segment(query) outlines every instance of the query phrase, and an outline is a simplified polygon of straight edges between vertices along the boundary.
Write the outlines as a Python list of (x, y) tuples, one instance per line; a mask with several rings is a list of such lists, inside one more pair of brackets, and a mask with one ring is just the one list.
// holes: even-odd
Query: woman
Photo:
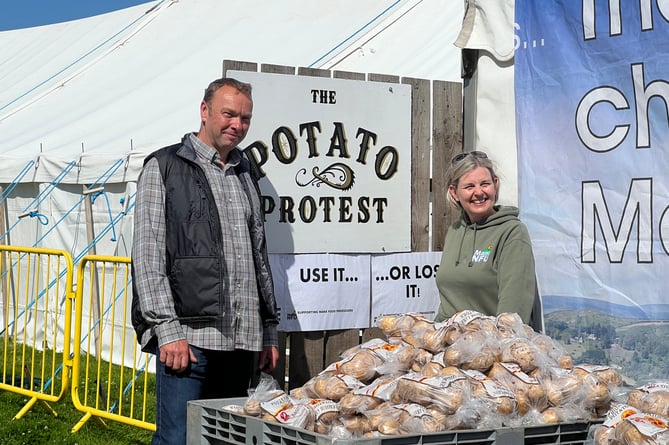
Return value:
[(450, 227), (445, 238), (443, 256), (435, 279), (440, 293), (440, 305), (435, 321), (443, 321), (459, 311), (470, 309), (492, 316), (507, 312), (518, 313), (523, 321), (541, 331), (541, 308), (537, 290), (534, 259), (530, 238), (526, 227), (518, 218), (519, 211), (516, 207), (496, 205), (499, 189), (499, 179), (495, 172), (491, 161), (484, 152), (472, 151), (456, 155), (452, 160), (448, 177), (450, 201), (461, 210), (461, 218)]

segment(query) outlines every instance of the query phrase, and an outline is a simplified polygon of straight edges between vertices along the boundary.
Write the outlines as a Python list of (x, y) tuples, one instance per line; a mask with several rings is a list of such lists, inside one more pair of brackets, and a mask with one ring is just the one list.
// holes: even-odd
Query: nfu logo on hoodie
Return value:
[(472, 257), (472, 263), (486, 263), (488, 260), (493, 246), (492, 245), (488, 245), (486, 249), (482, 251), (480, 250), (475, 250)]

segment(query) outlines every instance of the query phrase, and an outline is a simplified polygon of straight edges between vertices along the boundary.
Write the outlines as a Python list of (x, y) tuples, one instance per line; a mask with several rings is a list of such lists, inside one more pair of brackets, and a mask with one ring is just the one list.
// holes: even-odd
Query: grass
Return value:
[(57, 416), (52, 415), (42, 404), (37, 403), (20, 419), (12, 420), (22, 407), (29, 401), (29, 397), (6, 391), (0, 391), (0, 442), (4, 445), (65, 444), (76, 445), (95, 445), (99, 444), (116, 445), (150, 444), (151, 432), (140, 428), (111, 421), (105, 421), (105, 426), (91, 418), (75, 434), (70, 431), (85, 414), (75, 409), (69, 394), (56, 404), (48, 404), (56, 411)]
[[(143, 428), (108, 419), (89, 418), (76, 433), (71, 431), (86, 414), (76, 409), (72, 399), (72, 392), (68, 390), (58, 402), (37, 402), (19, 419), (14, 418), (29, 401), (31, 397), (0, 389), (0, 444), (7, 445), (57, 444), (88, 445), (134, 445), (150, 443), (152, 432)], [(78, 398), (82, 404), (105, 410), (105, 405), (114, 406), (114, 413), (122, 412), (125, 416), (132, 409), (135, 414), (133, 418), (138, 419), (141, 412), (141, 402), (144, 385), (143, 373), (134, 383), (134, 390), (132, 394), (127, 390), (132, 370), (126, 367), (114, 365), (84, 354), (79, 361), (81, 367), (78, 382)], [(23, 376), (24, 387), (29, 387), (31, 383), (39, 390), (41, 378), (25, 378), (26, 373), (38, 376), (40, 370), (46, 368), (45, 376), (57, 375), (44, 393), (57, 397), (62, 387), (62, 372), (52, 373), (54, 367), (62, 362), (62, 354), (51, 351), (39, 351), (19, 345), (14, 351), (12, 342), (0, 342), (5, 360), (0, 363), (0, 375), (9, 381), (11, 376)], [(150, 373), (146, 379), (147, 421), (152, 422), (155, 417), (155, 377)], [(20, 386), (20, 382), (13, 385)]]

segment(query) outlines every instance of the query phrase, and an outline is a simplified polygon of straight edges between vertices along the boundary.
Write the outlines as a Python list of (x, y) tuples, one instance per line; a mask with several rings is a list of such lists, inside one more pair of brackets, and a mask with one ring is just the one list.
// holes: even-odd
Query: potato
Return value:
[(339, 372), (353, 377), (362, 382), (368, 382), (370, 381), (379, 375), (377, 368), (383, 364), (383, 359), (371, 350), (366, 349), (362, 349), (349, 358), (342, 360), (339, 365)]
[(488, 377), (505, 387), (514, 393), (519, 413), (525, 414), (532, 409), (542, 411), (548, 407), (548, 401), (545, 388), (538, 380), (524, 373), (516, 363), (495, 363), (488, 373)]
[(339, 423), (348, 431), (355, 435), (361, 436), (368, 433), (372, 430), (370, 423), (366, 416), (360, 414), (356, 415), (348, 415), (342, 416), (336, 421)]
[(540, 364), (540, 353), (536, 346), (528, 339), (518, 338), (510, 338), (501, 342), (501, 360), (504, 362), (512, 362), (518, 364), (523, 372), (528, 373), (537, 368)]
[(573, 360), (567, 353), (564, 348), (559, 342), (544, 334), (537, 333), (531, 337), (531, 342), (549, 358), (553, 363), (555, 365), (565, 369), (572, 369), (574, 365)]
[(534, 332), (530, 327), (525, 324), (520, 316), (516, 313), (507, 312), (500, 314), (496, 317), (496, 324), (500, 337), (505, 338), (512, 338), (527, 337), (531, 336)]
[(370, 395), (356, 394), (351, 392), (342, 397), (339, 402), (342, 414), (351, 414), (362, 413), (374, 409), (384, 401), (381, 399)]
[(543, 423), (548, 424), (556, 424), (560, 422), (560, 417), (557, 410), (553, 407), (549, 407), (544, 410), (540, 413), (540, 418)]
[(330, 374), (320, 374), (307, 381), (303, 386), (305, 392), (312, 398), (320, 398), (329, 399), (337, 402), (349, 392), (353, 388), (358, 388), (364, 385), (361, 382), (350, 376), (343, 374), (332, 375)]
[(498, 352), (496, 341), (491, 342), (484, 332), (480, 331), (478, 332), (467, 332), (460, 336), (457, 341), (448, 347), (444, 352), (444, 366), (456, 366), (462, 369), (472, 369), (484, 372), (488, 370), (496, 360)]

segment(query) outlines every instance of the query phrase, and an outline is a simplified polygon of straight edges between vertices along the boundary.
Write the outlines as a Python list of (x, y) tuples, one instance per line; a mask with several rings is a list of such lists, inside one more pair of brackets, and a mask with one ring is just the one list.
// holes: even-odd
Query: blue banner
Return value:
[[(547, 312), (570, 311), (604, 315), (603, 320), (613, 326), (650, 324), (664, 327), (669, 315), (669, 2), (646, 0), (633, 1), (583, 0), (515, 0), (515, 83), (519, 176), (519, 202), (522, 218), (529, 228), (537, 261), (537, 272)], [(619, 346), (621, 332), (616, 332), (603, 347)]]

